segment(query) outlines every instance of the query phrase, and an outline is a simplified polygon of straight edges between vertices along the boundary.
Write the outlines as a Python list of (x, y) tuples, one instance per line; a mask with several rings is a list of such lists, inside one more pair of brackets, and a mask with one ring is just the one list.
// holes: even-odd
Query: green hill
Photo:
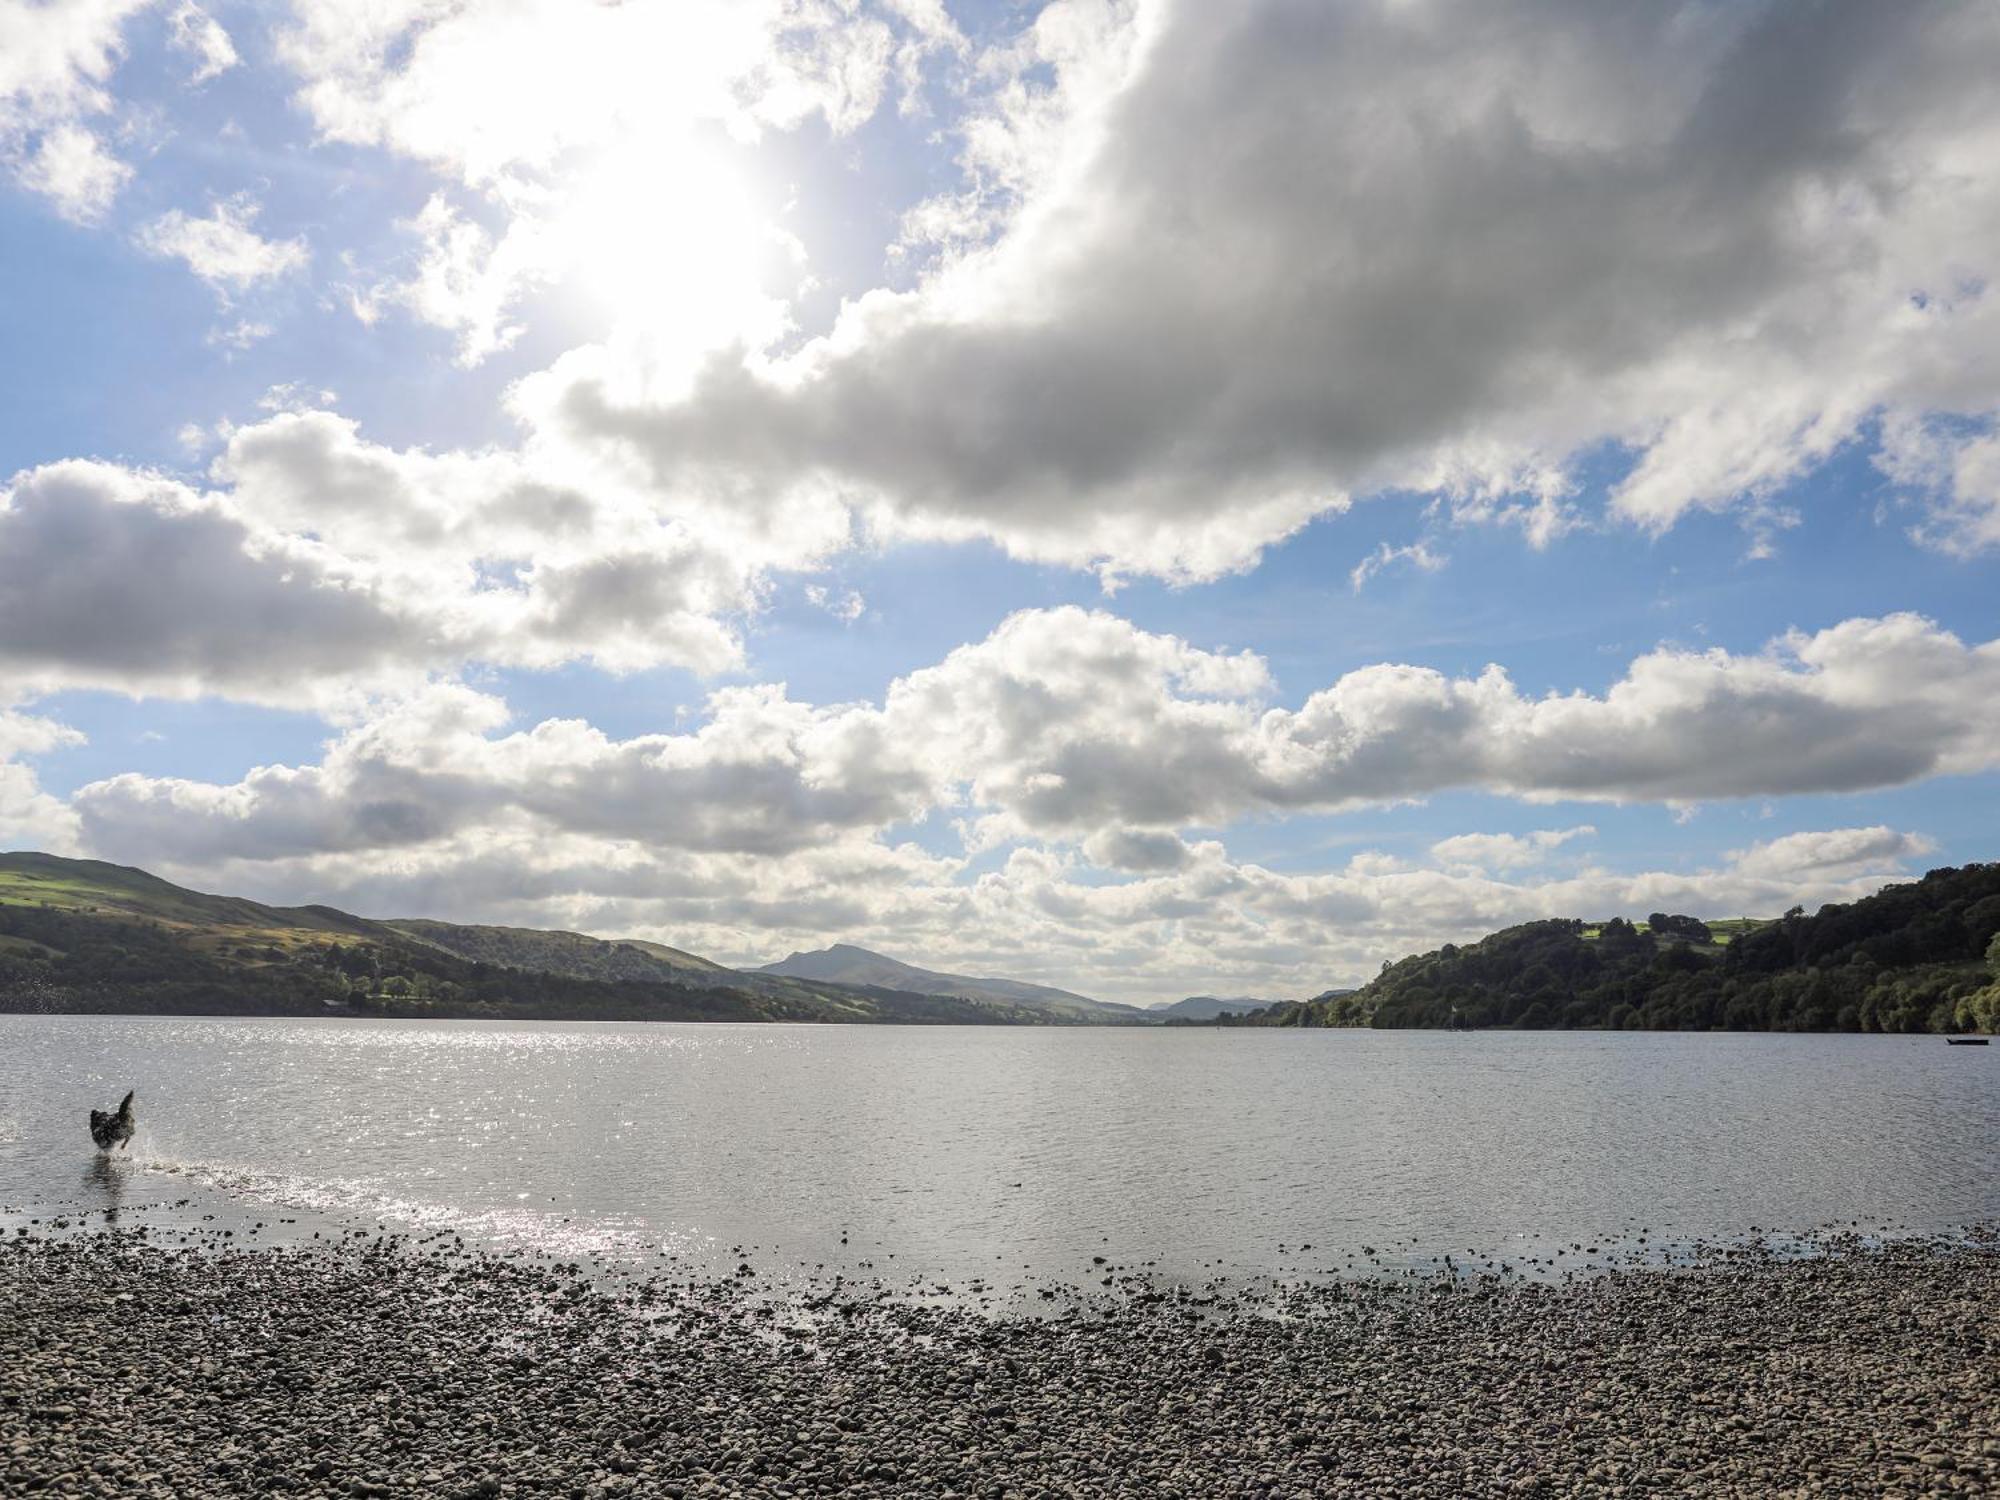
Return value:
[(665, 945), (528, 929), (366, 919), (323, 906), (283, 908), (185, 889), (138, 869), (25, 852), (0, 854), (0, 1011), (205, 1014), (310, 1014), (505, 1018), (883, 1022), (1032, 1023), (1052, 1018), (974, 999), (740, 973)]
[(0, 905), (25, 906), (110, 917), (143, 918), (185, 926), (359, 935), (369, 932), (377, 925), (327, 907), (274, 908), (243, 899), (202, 894), (178, 886), (136, 868), (30, 852), (0, 853)]
[(1810, 917), (1797, 907), (1777, 921), (1712, 923), (1657, 913), (1645, 924), (1547, 919), (1507, 928), (1471, 945), (1450, 945), (1391, 964), (1361, 989), (1208, 1024), (1304, 1026), (1716, 1029), (1910, 1032), (1991, 1031), (2000, 1028), (2000, 863), (1932, 871), (1919, 882), (1894, 885), (1852, 904), (1826, 906)]
[(465, 959), (499, 966), (585, 979), (708, 983), (735, 972), (710, 960), (663, 945), (632, 940), (607, 940), (567, 931), (455, 924), (419, 919), (397, 919), (381, 925)]

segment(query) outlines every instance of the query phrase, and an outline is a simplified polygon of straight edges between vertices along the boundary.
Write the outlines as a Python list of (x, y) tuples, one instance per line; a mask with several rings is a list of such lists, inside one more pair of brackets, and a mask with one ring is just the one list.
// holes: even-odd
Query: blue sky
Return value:
[(202, 887), (366, 910), (640, 933), (738, 962), (845, 939), (942, 967), (1005, 971), (1120, 998), (1310, 993), (1407, 951), (1536, 914), (1776, 911), (2000, 851), (2000, 451), (1989, 275), (2000, 215), (1979, 61), (2000, 51), (1993, 18), (1921, 6), (1888, 38), (1861, 7), (1832, 7), (1813, 61), (1787, 62), (1800, 5), (1590, 19), (1589, 8), (1101, 5), (685, 5), (245, 6), (87, 0), (0, 16), (0, 342), (0, 840), (144, 864)]

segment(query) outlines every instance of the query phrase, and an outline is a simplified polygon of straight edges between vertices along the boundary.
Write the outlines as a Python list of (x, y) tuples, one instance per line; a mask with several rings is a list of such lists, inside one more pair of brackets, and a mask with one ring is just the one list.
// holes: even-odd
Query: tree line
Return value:
[(2000, 863), (1933, 870), (1921, 879), (1807, 915), (1801, 907), (1723, 942), (1699, 919), (1655, 912), (1643, 927), (1618, 917), (1595, 926), (1576, 919), (1549, 919), (1510, 927), (1469, 945), (1449, 945), (1385, 965), (1381, 974), (1356, 991), (1201, 1024), (1316, 1027), (1320, 1026), (1922, 1032), (2000, 1031)]

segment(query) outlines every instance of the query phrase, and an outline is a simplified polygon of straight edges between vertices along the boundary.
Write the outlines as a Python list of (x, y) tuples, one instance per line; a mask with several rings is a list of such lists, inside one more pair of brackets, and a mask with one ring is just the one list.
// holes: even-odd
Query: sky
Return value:
[(1600, 0), (982, 0), (259, 0), (0, 0), (0, 844), (134, 863), (197, 888), (354, 911), (640, 935), (738, 964), (846, 941), (939, 969), (1008, 975), (1140, 1003), (1199, 993), (1295, 998), (1366, 979), (1387, 959), (1539, 916), (1777, 915), (2000, 852), (2000, 6), (1842, 0), (1610, 5)]

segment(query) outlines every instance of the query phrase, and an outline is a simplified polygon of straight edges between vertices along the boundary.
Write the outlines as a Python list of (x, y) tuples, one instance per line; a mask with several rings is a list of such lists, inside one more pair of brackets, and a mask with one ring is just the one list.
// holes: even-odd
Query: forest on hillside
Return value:
[(1452, 945), (1386, 965), (1379, 976), (1356, 991), (1201, 1024), (1266, 1026), (1414, 1028), (1561, 1028), (1909, 1032), (2000, 1031), (2000, 863), (1941, 869), (1850, 904), (1825, 906), (1810, 916), (1799, 908), (1726, 940), (1697, 919), (1658, 912), (1643, 927), (1619, 918), (1595, 925), (1554, 918), (1509, 927), (1471, 945)]
[(269, 1015), (354, 1014), (393, 1016), (695, 1020), (821, 1019), (812, 1007), (710, 986), (578, 979), (475, 962), (423, 946), (339, 941), (305, 945), (267, 941), (251, 931), (231, 941), (226, 929), (203, 932), (199, 944), (172, 924), (0, 903), (0, 1011)]
[(593, 977), (470, 960), (418, 941), (404, 941), (381, 924), (358, 924), (387, 933), (382, 940), (300, 941), (298, 934), (218, 927), (196, 928), (137, 917), (0, 901), (0, 1012), (231, 1015), (333, 1015), (449, 1019), (812, 1021), (1031, 1024), (1045, 1017), (962, 999), (857, 987), (776, 993), (718, 982)]

